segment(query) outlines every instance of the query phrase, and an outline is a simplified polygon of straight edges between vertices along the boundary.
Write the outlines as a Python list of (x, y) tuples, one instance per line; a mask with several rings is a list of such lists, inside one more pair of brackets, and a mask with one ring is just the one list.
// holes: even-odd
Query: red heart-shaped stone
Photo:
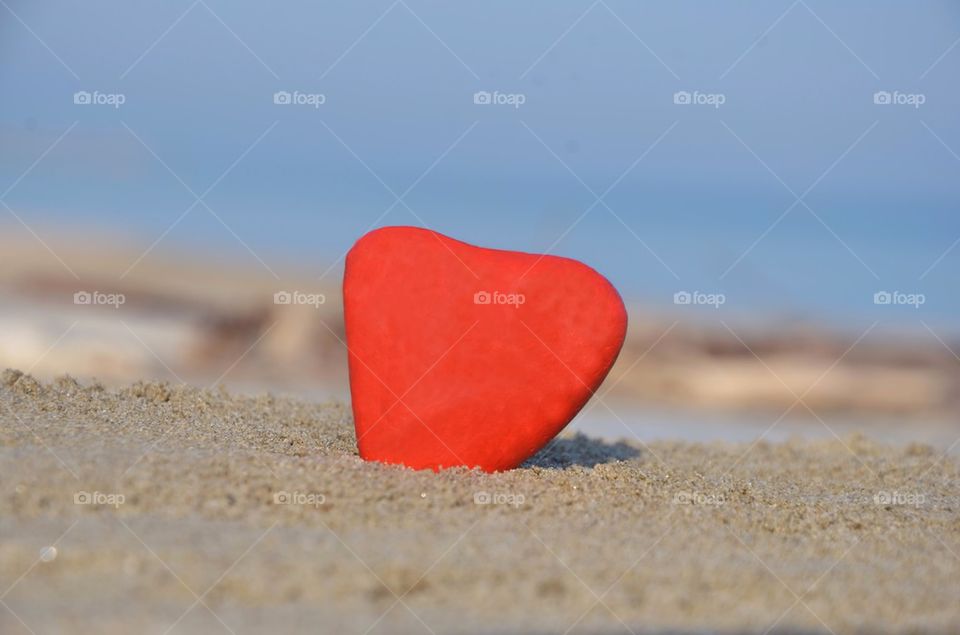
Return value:
[(359, 453), (364, 459), (401, 464), (417, 469), (464, 466), (493, 471), (514, 468), (545, 445), (576, 415), (600, 384), (617, 357), (624, 340), (627, 318), (621, 296), (605, 278), (579, 261), (559, 257), (479, 248), (418, 227), (388, 227), (369, 232), (356, 243), (346, 258), (343, 293), (351, 391)]

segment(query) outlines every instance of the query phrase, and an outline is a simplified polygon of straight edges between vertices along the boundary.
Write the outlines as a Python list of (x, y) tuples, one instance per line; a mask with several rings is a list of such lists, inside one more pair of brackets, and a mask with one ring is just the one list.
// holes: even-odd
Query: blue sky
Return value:
[[(473, 243), (578, 257), (606, 273), (630, 298), (665, 306), (677, 289), (726, 292), (727, 308), (858, 321), (871, 320), (880, 310), (868, 300), (877, 289), (926, 292), (925, 319), (952, 325), (960, 309), (953, 292), (960, 258), (960, 178), (960, 88), (960, 6), (952, 2), (595, 2), (459, 3), (421, 2), (290, 2), (251, 6), (223, 2), (5, 2), (0, 7), (0, 196), (24, 221), (45, 231), (92, 223), (126, 231), (144, 249), (166, 231), (163, 243), (212, 250), (276, 265), (293, 262), (322, 271), (372, 225), (422, 224)], [(122, 106), (74, 104), (76, 91), (123, 96)], [(273, 103), (276, 91), (323, 96), (321, 106)], [(522, 96), (523, 105), (473, 103), (476, 91)], [(721, 95), (722, 105), (674, 103), (679, 90), (713, 103)], [(878, 90), (904, 103), (876, 104)]]

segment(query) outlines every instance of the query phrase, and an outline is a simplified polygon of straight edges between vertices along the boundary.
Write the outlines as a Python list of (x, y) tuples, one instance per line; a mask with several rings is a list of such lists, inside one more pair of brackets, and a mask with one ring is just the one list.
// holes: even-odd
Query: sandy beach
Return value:
[(349, 408), (340, 403), (311, 403), (273, 396), (241, 397), (222, 391), (141, 382), (117, 391), (63, 377), (47, 385), (16, 371), (5, 371), (0, 387), (0, 629), (5, 633), (253, 632), (422, 633), (615, 633), (717, 632), (730, 633), (951, 633), (960, 629), (960, 471), (957, 460), (925, 446), (886, 447), (859, 437), (772, 445), (606, 442), (579, 435), (560, 438), (520, 469), (492, 475), (472, 471), (418, 472), (363, 462), (357, 457)]
[[(0, 283), (0, 368), (21, 368), (47, 380), (64, 373), (83, 378), (97, 378), (112, 388), (140, 379), (165, 380), (203, 385), (224, 381), (245, 392), (273, 389), (312, 399), (330, 394), (348, 394), (341, 296), (333, 277), (321, 282), (304, 266), (284, 270), (282, 283), (254, 265), (235, 260), (215, 261), (201, 255), (159, 249), (141, 263), (137, 251), (123, 248), (125, 241), (85, 235), (82, 241), (53, 232), (48, 243), (69, 262), (83, 282), (68, 274), (48, 253), (0, 234), (0, 250), (7, 256)], [(804, 402), (820, 414), (888, 415), (913, 421), (948, 420), (953, 428), (960, 405), (960, 376), (954, 355), (960, 342), (941, 331), (942, 342), (926, 331), (910, 334), (868, 323), (848, 331), (832, 325), (771, 317), (762, 322), (697, 320), (684, 311), (658, 312), (645, 303), (629, 306), (630, 322), (624, 347), (603, 393), (640, 406), (693, 408), (702, 412), (704, 423), (721, 413), (760, 412), (771, 421), (804, 394)], [(124, 297), (120, 306), (75, 304), (74, 293), (95, 291)], [(296, 291), (324, 298), (318, 305), (277, 305), (274, 293)], [(137, 265), (122, 281), (116, 278), (136, 261)]]
[(718, 3), (555, 2), (152, 2), (151, 3), (0, 2), (0, 179), (0, 635), (254, 634), (407, 635), (960, 635), (960, 178), (960, 3), (782, 2)]

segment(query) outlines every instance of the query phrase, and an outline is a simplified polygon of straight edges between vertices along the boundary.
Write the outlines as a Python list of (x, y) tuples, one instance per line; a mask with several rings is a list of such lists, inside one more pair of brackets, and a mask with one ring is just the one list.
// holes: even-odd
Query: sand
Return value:
[(925, 446), (885, 447), (857, 438), (767, 445), (609, 442), (579, 436), (561, 438), (521, 469), (493, 475), (463, 470), (420, 472), (363, 462), (356, 455), (349, 408), (340, 403), (309, 403), (271, 396), (241, 397), (226, 392), (143, 382), (116, 392), (63, 377), (48, 385), (10, 370), (0, 380), (0, 633), (131, 632), (510, 633), (720, 632), (725, 633), (950, 633), (960, 631), (960, 464)]
[[(5, 233), (0, 215), (0, 307), (0, 367), (26, 368), (47, 380), (65, 372), (81, 377), (97, 377), (111, 387), (126, 386), (133, 378), (174, 380), (206, 385), (224, 380), (244, 389), (276, 388), (311, 399), (328, 393), (349, 394), (339, 268), (323, 271), (290, 263), (275, 276), (245, 253), (240, 257), (185, 252), (163, 242), (145, 258), (137, 237), (54, 227), (38, 228), (46, 244), (70, 267), (69, 271), (34, 240), (24, 241), (20, 225)], [(960, 408), (960, 369), (953, 351), (960, 350), (958, 331), (934, 324), (910, 329), (890, 323), (852, 325), (822, 324), (775, 314), (759, 321), (737, 312), (720, 317), (715, 310), (668, 304), (673, 310), (656, 309), (657, 301), (629, 305), (630, 322), (624, 346), (604, 388), (610, 397), (642, 407), (699, 408), (705, 422), (722, 414), (757, 413), (774, 418), (804, 395), (804, 403), (823, 416), (891, 417), (914, 426), (941, 420), (953, 421)], [(75, 292), (123, 294), (121, 306), (74, 304)], [(275, 304), (275, 293), (285, 291), (324, 297), (321, 304)]]

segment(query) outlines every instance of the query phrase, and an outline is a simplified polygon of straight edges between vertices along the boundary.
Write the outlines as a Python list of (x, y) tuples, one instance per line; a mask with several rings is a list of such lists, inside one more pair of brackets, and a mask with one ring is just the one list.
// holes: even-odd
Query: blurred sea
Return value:
[[(255, 209), (241, 200), (216, 204), (217, 214), (230, 229), (198, 205), (164, 238), (166, 246), (257, 264), (257, 258), (273, 270), (313, 271), (319, 277), (348, 250), (353, 241), (374, 225), (420, 224), (465, 241), (485, 246), (574, 257), (586, 262), (611, 279), (629, 303), (658, 312), (681, 312), (692, 319), (752, 321), (774, 327), (777, 320), (820, 323), (860, 332), (877, 319), (885, 327), (922, 332), (924, 322), (939, 333), (960, 332), (960, 294), (955, 293), (960, 247), (950, 248), (960, 236), (960, 215), (937, 209), (907, 213), (891, 204), (866, 209), (863, 203), (851, 202), (850, 211), (818, 212), (819, 219), (799, 204), (780, 218), (788, 206), (762, 208), (712, 209), (710, 200), (682, 205), (639, 192), (623, 194), (614, 208), (626, 225), (599, 205), (577, 221), (585, 209), (557, 200), (551, 209), (515, 202), (513, 209), (488, 200), (490, 193), (463, 187), (446, 201), (431, 200), (414, 208), (415, 216), (399, 205), (380, 218), (390, 203), (364, 206), (347, 200), (339, 204), (301, 200), (274, 201), (269, 210)], [(153, 211), (140, 207), (136, 214), (110, 210), (65, 213), (53, 211), (37, 221), (55, 232), (94, 233), (97, 226), (132, 232), (132, 239), (145, 249), (184, 211), (158, 205)], [(720, 306), (675, 306), (673, 296), (680, 291), (724, 294), (725, 303)], [(874, 293), (922, 294), (922, 304), (874, 304)], [(336, 284), (341, 270), (336, 265), (322, 281)]]

